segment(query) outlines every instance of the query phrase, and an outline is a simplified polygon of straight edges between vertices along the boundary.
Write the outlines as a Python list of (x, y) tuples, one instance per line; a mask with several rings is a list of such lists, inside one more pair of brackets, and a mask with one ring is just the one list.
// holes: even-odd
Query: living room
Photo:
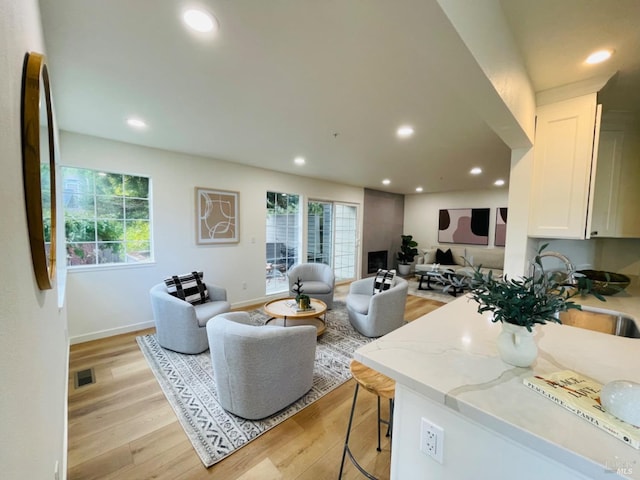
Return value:
[[(153, 207), (155, 263), (144, 266), (67, 272), (64, 289), (59, 283), (50, 291), (39, 291), (33, 278), (24, 213), (20, 143), (20, 96), (23, 55), (28, 51), (47, 51), (38, 2), (1, 0), (0, 7), (5, 42), (0, 52), (5, 74), (2, 79), (0, 134), (4, 176), (0, 181), (5, 208), (2, 214), (2, 243), (6, 250), (0, 265), (10, 281), (2, 294), (2, 330), (0, 337), (6, 360), (2, 371), (4, 391), (20, 393), (2, 398), (4, 440), (2, 450), (4, 471), (9, 478), (51, 478), (56, 464), (61, 473), (64, 469), (66, 454), (66, 385), (69, 344), (151, 326), (152, 320), (148, 294), (149, 287), (168, 275), (202, 267), (207, 279), (227, 286), (231, 302), (239, 306), (264, 298), (265, 191), (299, 193), (305, 198), (339, 201), (360, 205), (364, 203), (364, 188), (299, 175), (292, 164), (289, 173), (232, 163), (197, 155), (173, 152), (66, 131), (60, 133), (62, 164), (151, 176), (153, 184)], [(526, 239), (531, 158), (523, 135), (504, 134), (505, 142), (516, 152), (504, 160), (511, 166), (508, 188), (485, 187), (476, 191), (406, 194), (403, 220), (405, 232), (414, 235), (422, 247), (437, 244), (437, 211), (442, 208), (466, 208), (475, 205), (488, 208), (509, 207), (509, 240), (505, 265), (507, 272), (522, 272), (532, 249), (539, 243)], [(197, 186), (221, 188), (240, 192), (240, 244), (202, 248), (195, 243), (193, 188)], [(554, 240), (552, 248), (566, 251), (577, 264), (601, 264), (636, 276), (640, 271), (638, 239)], [(534, 97), (530, 87), (513, 103), (494, 114), (532, 136)], [(186, 114), (175, 121), (185, 122)]]

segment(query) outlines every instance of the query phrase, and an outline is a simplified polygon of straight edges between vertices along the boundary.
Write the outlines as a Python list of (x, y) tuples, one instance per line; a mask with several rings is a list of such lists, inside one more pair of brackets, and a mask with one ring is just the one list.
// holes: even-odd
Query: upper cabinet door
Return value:
[(537, 111), (536, 133), (534, 147), (534, 159), (529, 226), (529, 235), (536, 237), (582, 239), (588, 238), (589, 195), (592, 167), (595, 172), (594, 141), (597, 141), (597, 119), (596, 94), (594, 93), (552, 104), (540, 106)]
[(621, 235), (620, 226), (618, 219), (622, 164), (624, 140), (624, 131), (600, 131), (596, 180), (593, 196), (593, 212), (590, 232), (592, 237), (616, 237)]

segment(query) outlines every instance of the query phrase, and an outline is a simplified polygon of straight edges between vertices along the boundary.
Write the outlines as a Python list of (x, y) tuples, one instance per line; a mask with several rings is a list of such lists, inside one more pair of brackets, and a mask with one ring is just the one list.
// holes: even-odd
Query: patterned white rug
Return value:
[[(213, 375), (209, 351), (196, 355), (186, 355), (163, 349), (158, 344), (154, 334), (137, 337), (138, 344), (168, 400), (192, 444), (205, 466), (210, 467), (246, 444), (314, 402), (351, 378), (349, 364), (356, 349), (372, 340), (355, 331), (349, 322), (344, 302), (336, 301), (333, 309), (327, 312), (327, 329), (317, 342), (313, 388), (293, 404), (272, 416), (259, 421), (246, 420), (222, 410), (216, 399), (216, 386)], [(262, 325), (268, 318), (260, 309), (249, 312), (255, 325)]]

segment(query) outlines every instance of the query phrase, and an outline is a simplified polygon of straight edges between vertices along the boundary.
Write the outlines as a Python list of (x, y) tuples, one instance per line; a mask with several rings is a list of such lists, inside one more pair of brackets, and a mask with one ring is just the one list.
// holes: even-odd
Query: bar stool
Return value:
[[(390, 436), (393, 423), (393, 405), (395, 390), (395, 382), (388, 377), (370, 368), (355, 360), (352, 360), (350, 366), (351, 373), (356, 382), (352, 407), (349, 420), (345, 441), (341, 465), (338, 479), (342, 478), (345, 460), (347, 454), (352, 462), (361, 473), (371, 480), (378, 480), (363, 468), (354, 457), (349, 447), (349, 441), (352, 424), (358, 393), (360, 386), (377, 396), (378, 438), (377, 452), (381, 451), (380, 437), (381, 433), (380, 424), (387, 424), (387, 430), (386, 436)], [(389, 399), (389, 418), (386, 420), (380, 418), (380, 406), (381, 398), (385, 398)]]

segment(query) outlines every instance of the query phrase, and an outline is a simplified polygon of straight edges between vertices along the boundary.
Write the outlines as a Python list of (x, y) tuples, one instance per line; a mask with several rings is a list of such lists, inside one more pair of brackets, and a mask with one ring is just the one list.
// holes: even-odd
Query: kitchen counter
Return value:
[[(392, 460), (392, 478), (424, 478), (425, 471), (437, 478), (464, 478), (473, 471), (476, 478), (516, 478), (515, 472), (496, 473), (496, 462), (507, 462), (521, 454), (545, 468), (567, 470), (567, 478), (640, 478), (640, 452), (521, 384), (524, 377), (569, 369), (593, 378), (603, 384), (618, 378), (640, 382), (640, 339), (631, 339), (555, 324), (537, 326), (538, 359), (531, 368), (515, 368), (501, 361), (495, 343), (502, 326), (491, 322), (489, 314), (479, 315), (475, 302), (464, 296), (411, 323), (358, 349), (354, 355), (357, 360), (395, 379), (397, 383)], [(417, 450), (420, 416), (439, 418), (445, 430), (445, 460), (442, 466)], [(607, 298), (607, 307), (618, 307), (621, 300), (627, 314), (640, 318), (632, 292)], [(459, 464), (472, 461), (474, 448), (482, 452), (472, 470), (461, 473)], [(465, 438), (485, 438), (488, 430), (492, 436), (465, 446)], [(517, 478), (545, 478), (522, 471), (517, 474)], [(512, 455), (504, 452), (511, 444), (518, 446)], [(405, 465), (411, 465), (420, 475), (413, 476)], [(483, 457), (498, 455), (489, 463)]]

